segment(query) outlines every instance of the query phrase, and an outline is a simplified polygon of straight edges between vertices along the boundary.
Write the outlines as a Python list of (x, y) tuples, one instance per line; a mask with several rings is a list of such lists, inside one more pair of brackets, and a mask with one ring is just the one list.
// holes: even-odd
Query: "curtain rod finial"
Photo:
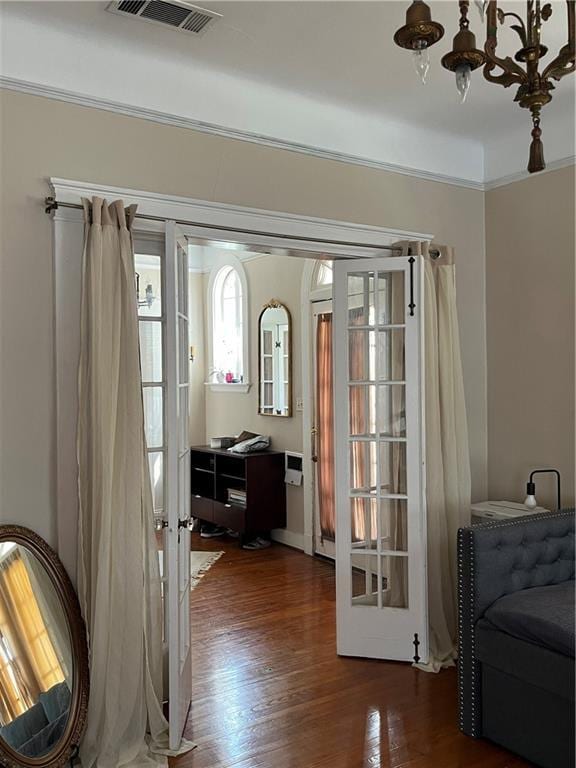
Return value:
[(45, 205), (45, 214), (49, 214), (58, 209), (58, 203), (55, 198), (56, 197), (51, 196), (47, 196), (44, 201)]

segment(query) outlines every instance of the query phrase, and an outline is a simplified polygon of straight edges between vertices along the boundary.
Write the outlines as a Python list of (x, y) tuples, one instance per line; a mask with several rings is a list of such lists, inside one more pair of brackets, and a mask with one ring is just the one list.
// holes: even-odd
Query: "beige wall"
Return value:
[[(258, 415), (258, 319), (263, 305), (273, 297), (284, 303), (291, 313), (293, 336), (292, 340), (293, 406), (302, 393), (301, 335), (301, 283), (305, 260), (293, 257), (265, 256), (243, 262), (248, 286), (250, 329), (250, 379), (252, 386), (249, 394), (235, 394), (209, 391), (206, 395), (206, 437), (238, 434), (245, 429), (256, 433), (270, 435), (273, 449), (303, 452), (302, 413), (293, 407), (293, 416), (288, 418)], [(304, 527), (302, 487), (287, 486), (287, 529), (302, 534)]]
[(43, 212), (42, 200), (48, 191), (46, 179), (53, 176), (362, 223), (433, 233), (438, 241), (455, 245), (458, 261), (458, 302), (471, 447), (474, 498), (486, 497), (486, 374), (484, 296), (484, 196), (482, 192), (199, 133), (5, 90), (1, 94), (2, 271), (0, 281), (1, 440), (0, 519), (28, 524), (54, 544), (56, 531), (54, 446), (53, 273), (50, 220)]
[[(575, 192), (574, 167), (550, 172), (490, 191), (486, 195), (486, 239), (488, 381), (489, 493), (492, 499), (523, 500), (528, 473), (535, 467), (556, 467), (562, 472), (564, 504), (574, 505), (574, 432), (575, 422), (574, 399), (574, 338)], [(549, 508), (555, 504), (554, 479), (538, 479), (537, 498)]]

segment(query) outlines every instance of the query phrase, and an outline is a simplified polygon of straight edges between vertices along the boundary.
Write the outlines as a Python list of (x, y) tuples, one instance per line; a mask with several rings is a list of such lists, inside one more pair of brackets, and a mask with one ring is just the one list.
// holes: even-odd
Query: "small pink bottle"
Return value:
[(233, 373), (230, 371), (229, 370), (226, 374), (226, 382), (228, 383), (232, 383), (233, 379)]

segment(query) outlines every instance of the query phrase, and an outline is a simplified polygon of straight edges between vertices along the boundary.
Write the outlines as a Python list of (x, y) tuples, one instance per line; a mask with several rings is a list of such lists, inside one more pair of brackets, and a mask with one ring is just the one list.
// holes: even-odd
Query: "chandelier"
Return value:
[[(469, 0), (459, 0), (460, 15), (459, 30), (453, 40), (453, 49), (442, 58), (441, 63), (447, 69), (455, 73), (457, 89), (463, 103), (469, 90), (472, 71), (482, 66), (485, 79), (508, 88), (512, 85), (518, 86), (514, 100), (523, 108), (530, 109), (533, 125), (528, 170), (531, 174), (545, 169), (540, 118), (542, 108), (552, 100), (553, 80), (559, 81), (562, 77), (575, 71), (575, 0), (566, 0), (567, 14), (567, 43), (540, 73), (541, 61), (549, 50), (541, 42), (542, 24), (552, 16), (552, 4), (541, 5), (540, 0), (527, 0), (525, 22), (518, 14), (503, 11), (495, 0), (475, 0), (483, 22), (486, 17), (486, 38), (483, 51), (476, 48), (475, 36), (469, 27)], [(432, 19), (430, 7), (422, 0), (414, 0), (406, 11), (406, 24), (394, 34), (395, 44), (412, 51), (416, 70), (425, 84), (429, 66), (428, 49), (442, 38), (445, 29)], [(497, 22), (504, 25), (509, 17), (515, 22), (509, 25), (519, 36), (522, 47), (511, 57), (500, 58), (496, 55), (497, 41)]]

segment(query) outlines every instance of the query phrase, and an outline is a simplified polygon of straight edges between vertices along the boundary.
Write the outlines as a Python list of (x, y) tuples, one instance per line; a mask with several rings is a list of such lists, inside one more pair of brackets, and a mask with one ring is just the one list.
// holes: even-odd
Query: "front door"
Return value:
[(426, 522), (424, 488), (422, 348), (423, 339), (422, 258), (396, 257), (336, 261), (334, 283), (334, 365), (336, 516), (337, 645), (339, 654), (396, 660), (427, 660), (428, 652), (426, 566)]

